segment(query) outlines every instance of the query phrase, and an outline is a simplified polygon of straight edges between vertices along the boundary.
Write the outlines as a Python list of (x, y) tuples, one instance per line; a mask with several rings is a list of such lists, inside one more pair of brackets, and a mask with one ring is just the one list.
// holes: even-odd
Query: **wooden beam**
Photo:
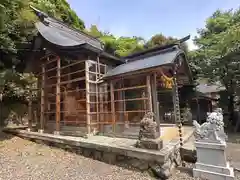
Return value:
[[(97, 105), (96, 103), (97, 118), (97, 122), (99, 123), (99, 117), (100, 119), (99, 114), (99, 90), (97, 82), (95, 85), (96, 85), (96, 101)], [(99, 56), (97, 56), (97, 64), (96, 71), (97, 75), (96, 73), (96, 79), (99, 79), (100, 77), (100, 67), (99, 60)], [(98, 132), (100, 128), (100, 124), (98, 124)]]
[(89, 81), (89, 72), (88, 74), (89, 66), (88, 61), (85, 61), (85, 76), (86, 92), (86, 103), (87, 101), (86, 105), (87, 123), (87, 133), (90, 134), (91, 132), (91, 118), (90, 120), (91, 116), (89, 115), (90, 113), (90, 103), (87, 102), (90, 102), (90, 97), (89, 90), (90, 92)]
[(61, 108), (60, 103), (60, 82), (61, 84), (60, 80), (61, 76), (60, 78), (61, 72), (60, 73), (61, 69), (61, 61), (59, 57), (58, 56), (57, 63), (57, 77), (56, 92), (56, 130), (55, 128), (56, 132), (59, 132), (60, 130), (60, 113), (61, 109), (59, 108)]
[(115, 132), (115, 120), (116, 122), (115, 117), (115, 110), (114, 95), (114, 86), (113, 81), (110, 81), (110, 85), (111, 99), (111, 105), (112, 119), (113, 132)]
[(148, 75), (146, 80), (147, 88), (148, 99), (149, 105), (148, 103), (148, 108), (150, 112), (153, 112), (152, 97), (151, 84), (150, 80), (151, 82), (151, 77), (152, 76)]
[(40, 122), (40, 130), (44, 130), (44, 122), (45, 112), (44, 114), (45, 110), (45, 64), (42, 64), (42, 68), (41, 79), (42, 77), (41, 84), (41, 107)]
[(151, 85), (152, 89), (152, 95), (153, 107), (153, 111), (155, 115), (155, 120), (158, 126), (159, 136), (160, 134), (160, 120), (159, 111), (159, 107), (157, 92), (157, 81), (156, 79), (157, 75), (155, 72), (152, 77)]
[[(148, 87), (145, 85), (141, 85), (139, 86), (126, 87), (125, 89), (125, 87), (117, 89), (114, 89), (114, 91), (122, 91), (131, 90), (138, 89), (142, 89)], [(150, 81), (150, 80), (149, 79), (149, 81)]]

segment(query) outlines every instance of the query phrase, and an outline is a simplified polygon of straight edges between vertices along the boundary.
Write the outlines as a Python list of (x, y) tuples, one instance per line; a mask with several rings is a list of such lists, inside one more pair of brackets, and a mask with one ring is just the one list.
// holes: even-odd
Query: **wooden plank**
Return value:
[(59, 132), (60, 130), (60, 112), (61, 110), (60, 107), (61, 109), (60, 104), (60, 82), (61, 84), (60, 79), (60, 77), (61, 73), (60, 75), (61, 61), (59, 57), (58, 56), (57, 63), (57, 75), (58, 79), (57, 77), (56, 92), (56, 131)]
[[(75, 92), (79, 92), (86, 91), (85, 87), (84, 89), (80, 89), (68, 90), (66, 92), (68, 93)], [(61, 93), (66, 93), (64, 92), (66, 91), (61, 91)]]
[(142, 89), (148, 87), (145, 85), (142, 85), (140, 86), (127, 87), (125, 88), (114, 89), (114, 91), (122, 91), (129, 90), (138, 89)]
[(111, 97), (111, 105), (112, 119), (113, 132), (115, 132), (115, 110), (114, 95), (114, 86), (113, 81), (110, 81), (110, 85)]
[(150, 79), (151, 81), (151, 77), (152, 76), (148, 75), (146, 80), (147, 88), (147, 93), (149, 101), (148, 99), (149, 104), (148, 102), (148, 108), (150, 112), (153, 112), (152, 97), (151, 84)]
[[(74, 82), (81, 81), (85, 80), (85, 77), (82, 77), (78, 78), (67, 81), (60, 82), (60, 85), (67, 84)], [(59, 77), (58, 79), (60, 79)]]
[(126, 99), (118, 100), (114, 100), (114, 102), (123, 102), (130, 101), (134, 101), (147, 100), (149, 98), (136, 98), (132, 99)]
[[(86, 101), (89, 102), (90, 102), (90, 94), (88, 93), (90, 88), (89, 87), (89, 73), (87, 72), (89, 68), (88, 61), (85, 61), (85, 71), (86, 69), (85, 74), (85, 76), (86, 80), (85, 78), (86, 90)], [(86, 103), (86, 107), (87, 121), (87, 133), (90, 134), (91, 132), (91, 127), (90, 124), (91, 126), (90, 114), (89, 116), (90, 110), (90, 104), (88, 103)]]
[[(112, 114), (112, 111), (104, 111), (102, 112), (98, 112), (100, 114)], [(89, 114), (92, 115), (97, 115), (97, 112), (90, 112)]]
[[(57, 61), (57, 58), (52, 59), (54, 60), (49, 61), (49, 60), (45, 63), (46, 65), (49, 64), (50, 64)], [(49, 57), (48, 55), (48, 60), (49, 58)]]
[(145, 112), (145, 110), (133, 110), (131, 111), (116, 111), (116, 113), (126, 113), (124, 112), (129, 113), (141, 112)]
[[(79, 70), (74, 72), (63, 74), (61, 74), (61, 78), (66, 76), (70, 76), (70, 75), (82, 72), (85, 72), (85, 69), (81, 70)], [(49, 79), (57, 78), (57, 76), (52, 76), (50, 77), (46, 78)]]
[(42, 76), (41, 89), (41, 107), (40, 122), (40, 129), (43, 130), (44, 128), (44, 119), (45, 113), (44, 115), (45, 109), (45, 64), (43, 64), (42, 67), (42, 74), (41, 78)]
[(59, 69), (62, 70), (66, 68), (68, 68), (74, 65), (80, 64), (86, 62), (84, 61), (77, 61), (77, 62), (69, 64), (69, 65), (64, 66)]

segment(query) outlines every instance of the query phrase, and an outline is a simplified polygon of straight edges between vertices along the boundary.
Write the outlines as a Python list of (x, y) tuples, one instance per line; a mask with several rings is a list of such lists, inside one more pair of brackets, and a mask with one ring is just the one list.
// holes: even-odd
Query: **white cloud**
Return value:
[(198, 46), (194, 44), (192, 37), (190, 37), (192, 38), (188, 40), (187, 43), (189, 51), (195, 50), (198, 49)]

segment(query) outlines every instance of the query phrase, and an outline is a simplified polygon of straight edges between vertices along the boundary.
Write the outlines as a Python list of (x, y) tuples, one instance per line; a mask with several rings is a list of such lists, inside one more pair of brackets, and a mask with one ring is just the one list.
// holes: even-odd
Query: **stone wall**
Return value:
[[(44, 144), (61, 148), (71, 152), (111, 164), (113, 164), (127, 168), (137, 169), (141, 171), (146, 171), (150, 172), (156, 176), (160, 178), (164, 179), (171, 175), (173, 168), (180, 165), (181, 161), (179, 140), (176, 139), (164, 144), (163, 148), (160, 150), (148, 150), (134, 147), (134, 146), (128, 144), (136, 141), (128, 142), (125, 147), (120, 144), (109, 144), (104, 141), (104, 136), (101, 142), (101, 138), (93, 138), (91, 141), (91, 138), (79, 138), (67, 136), (62, 136), (42, 133), (30, 132), (22, 130), (6, 129), (4, 131), (38, 143)], [(186, 140), (191, 135), (187, 135), (182, 139)]]
[[(70, 152), (85, 156), (86, 157), (90, 158), (111, 164), (117, 165), (126, 168), (133, 169), (141, 171), (146, 171), (150, 172), (154, 176), (162, 178), (166, 178), (170, 176), (172, 171), (175, 167), (180, 165), (181, 161), (180, 153), (179, 148), (174, 148), (174, 150), (167, 146), (165, 148), (166, 152), (166, 156), (164, 162), (150, 161), (127, 156), (112, 152), (108, 152), (100, 150), (95, 149), (76, 146), (71, 146), (59, 143), (40, 140), (38, 140), (26, 138), (26, 139), (31, 140), (37, 143), (49, 145), (63, 149)], [(171, 151), (170, 153), (168, 152)]]

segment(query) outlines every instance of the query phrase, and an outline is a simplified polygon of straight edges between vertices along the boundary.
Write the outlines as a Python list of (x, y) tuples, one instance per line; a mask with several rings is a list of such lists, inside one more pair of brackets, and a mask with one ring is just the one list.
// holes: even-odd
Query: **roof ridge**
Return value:
[[(76, 32), (86, 36), (87, 37), (88, 37), (93, 40), (96, 40), (102, 44), (103, 44), (99, 39), (92, 36), (82, 31), (75, 28), (73, 28), (69, 26), (65, 23), (59, 20), (54, 17), (49, 16), (49, 15), (44, 12), (43, 12), (36, 8), (31, 5), (30, 4), (30, 8), (34, 10), (36, 15), (39, 17), (40, 21), (44, 21), (46, 17), (47, 18), (48, 18), (49, 21), (53, 20), (54, 21), (57, 23), (58, 23)], [(44, 19), (41, 19), (40, 17), (42, 14)]]
[(130, 59), (135, 57), (138, 56), (149, 53), (159, 51), (157, 50), (162, 50), (170, 48), (177, 45), (178, 47), (179, 45), (180, 44), (190, 39), (190, 35), (187, 36), (177, 40), (170, 44), (163, 45), (159, 45), (151, 48), (149, 49), (144, 50), (139, 52), (133, 53), (129, 55), (122, 57), (124, 59), (128, 59), (128, 58)]
[(164, 49), (162, 49), (158, 51), (149, 52), (144, 54), (141, 54), (132, 58), (126, 59), (125, 60), (126, 62), (130, 62), (135, 61), (141, 58), (145, 58), (153, 56), (160, 54), (168, 53), (169, 52), (173, 51), (177, 49), (176, 46), (174, 46)]

